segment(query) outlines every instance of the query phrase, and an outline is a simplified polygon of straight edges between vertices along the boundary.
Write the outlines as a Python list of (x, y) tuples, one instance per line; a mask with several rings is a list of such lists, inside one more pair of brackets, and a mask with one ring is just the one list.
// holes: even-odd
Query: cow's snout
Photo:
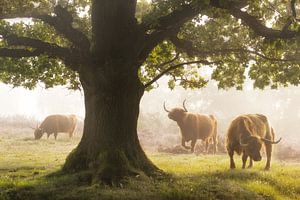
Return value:
[(176, 121), (174, 117), (174, 114), (173, 113), (169, 113), (168, 116), (169, 119), (174, 120)]
[(262, 157), (260, 156), (256, 156), (258, 157), (253, 157), (253, 160), (256, 161), (261, 161), (262, 159)]

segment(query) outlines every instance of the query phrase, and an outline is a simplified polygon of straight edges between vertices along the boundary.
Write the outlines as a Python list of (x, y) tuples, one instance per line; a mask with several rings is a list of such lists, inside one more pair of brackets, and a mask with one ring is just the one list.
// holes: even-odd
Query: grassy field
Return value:
[[(69, 152), (75, 147), (80, 138), (70, 140), (65, 137), (60, 137), (58, 141), (44, 139), (37, 141), (33, 140), (31, 134), (25, 135), (9, 135), (1, 132), (0, 137), (0, 199), (25, 200), (46, 199), (76, 199), (80, 200), (91, 199), (99, 199), (103, 200), (110, 199), (167, 199), (171, 200), (190, 199), (247, 199), (251, 200), (256, 199), (300, 199), (300, 164), (275, 161), (272, 163), (271, 170), (267, 172), (262, 170), (265, 164), (265, 160), (255, 164), (254, 169), (240, 170), (228, 170), (229, 161), (227, 155), (219, 155), (215, 156), (209, 155), (180, 155), (149, 153), (148, 154), (152, 161), (163, 170), (171, 174), (168, 178), (154, 179), (140, 176), (126, 180), (122, 185), (111, 187), (99, 184), (85, 184), (83, 176), (65, 175), (55, 174), (60, 168)], [(236, 157), (237, 164), (240, 169), (241, 166), (240, 157)]]

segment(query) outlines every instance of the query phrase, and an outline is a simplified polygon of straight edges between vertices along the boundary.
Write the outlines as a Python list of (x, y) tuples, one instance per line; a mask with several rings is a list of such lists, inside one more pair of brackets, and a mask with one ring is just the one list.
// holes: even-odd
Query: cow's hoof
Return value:
[(264, 167), (266, 168), (263, 170), (268, 171), (270, 170), (270, 167)]

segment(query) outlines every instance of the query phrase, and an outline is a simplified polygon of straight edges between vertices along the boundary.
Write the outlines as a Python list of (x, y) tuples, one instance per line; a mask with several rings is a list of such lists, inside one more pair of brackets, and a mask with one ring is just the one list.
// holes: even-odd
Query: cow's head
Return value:
[(34, 135), (35, 139), (40, 139), (43, 135), (43, 130), (41, 128), (37, 127), (34, 132)]
[(249, 136), (249, 137), (240, 141), (240, 145), (243, 147), (246, 154), (247, 155), (255, 161), (260, 161), (262, 158), (260, 151), (262, 147), (262, 141), (259, 137), (255, 136)]
[(257, 136), (249, 136), (249, 137), (245, 139), (240, 141), (240, 145), (243, 147), (246, 154), (247, 155), (255, 161), (260, 161), (262, 158), (260, 151), (262, 147), (263, 143), (276, 144), (280, 142), (281, 141), (281, 137), (278, 141), (273, 141), (263, 138), (261, 138)]
[(176, 121), (180, 121), (185, 115), (188, 112), (185, 106), (185, 101), (187, 100), (184, 100), (183, 103), (183, 108), (174, 108), (170, 110), (167, 109), (165, 105), (165, 101), (163, 106), (165, 111), (168, 112), (168, 117), (173, 120)]

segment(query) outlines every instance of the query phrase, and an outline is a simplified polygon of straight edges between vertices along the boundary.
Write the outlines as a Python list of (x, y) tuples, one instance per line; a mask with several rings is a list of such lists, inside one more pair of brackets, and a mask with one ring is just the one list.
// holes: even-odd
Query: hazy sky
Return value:
[[(165, 100), (169, 108), (177, 106), (181, 106), (183, 100), (187, 97), (187, 105), (191, 111), (198, 112), (208, 112), (219, 115), (224, 114), (228, 116), (235, 116), (242, 113), (263, 113), (268, 115), (272, 115), (271, 118), (280, 119), (282, 112), (288, 111), (290, 115), (299, 117), (300, 106), (296, 103), (300, 98), (300, 87), (282, 88), (278, 90), (252, 90), (248, 83), (248, 85), (243, 92), (232, 89), (228, 91), (220, 90), (212, 83), (209, 87), (198, 90), (184, 90), (179, 87), (172, 91), (166, 87), (166, 82), (162, 79), (159, 83), (160, 87), (149, 92), (145, 92), (141, 102), (141, 112), (150, 113), (164, 113), (162, 105)], [(62, 86), (49, 89), (45, 89), (39, 86), (34, 90), (29, 90), (21, 88), (12, 88), (11, 86), (0, 84), (0, 97), (1, 101), (0, 108), (0, 115), (25, 115), (32, 116), (38, 119), (43, 119), (46, 115), (57, 113), (65, 114), (72, 113), (84, 118), (84, 104), (83, 93), (69, 90)]]
[[(188, 90), (186, 91), (179, 87), (172, 91), (166, 87), (166, 82), (162, 80), (159, 85), (160, 87), (149, 92), (145, 92), (141, 102), (141, 112), (162, 112), (162, 104), (165, 100), (170, 107), (180, 106), (184, 98), (189, 98), (188, 103), (191, 109), (198, 110), (206, 104), (210, 104), (215, 99), (224, 98), (223, 105), (225, 107), (232, 107), (236, 100), (242, 98), (247, 98), (248, 103), (252, 98), (258, 101), (255, 106), (243, 105), (245, 102), (240, 102), (240, 107), (245, 107), (238, 109), (247, 112), (264, 112), (268, 111), (266, 106), (259, 104), (265, 104), (267, 102), (274, 107), (282, 107), (289, 102), (278, 102), (276, 98), (285, 96), (289, 93), (291, 97), (286, 97), (286, 99), (296, 97), (298, 93), (300, 97), (300, 87), (293, 87), (292, 91), (296, 94), (292, 96), (291, 91), (287, 92), (289, 88), (282, 88), (278, 90), (252, 90), (248, 83), (244, 91), (235, 91), (234, 89), (227, 91), (222, 90), (218, 91), (216, 86), (211, 86), (211, 87), (198, 90)], [(71, 91), (62, 86), (49, 89), (45, 89), (39, 86), (34, 90), (29, 90), (22, 88), (12, 88), (11, 86), (0, 84), (0, 115), (24, 115), (33, 116), (39, 119), (43, 118), (47, 115), (57, 113), (67, 114), (68, 113), (72, 113), (82, 117), (84, 116), (84, 104), (83, 93), (79, 91)], [(295, 108), (295, 112), (299, 109)]]
[(34, 90), (29, 90), (22, 88), (12, 88), (11, 86), (0, 84), (0, 97), (1, 101), (0, 108), (0, 115), (24, 115), (33, 116), (40, 120), (49, 114), (60, 113), (64, 114), (73, 113), (79, 116), (84, 117), (84, 112), (83, 95), (78, 91), (71, 91), (63, 87), (57, 87), (50, 89), (43, 89), (42, 87), (38, 87)]

